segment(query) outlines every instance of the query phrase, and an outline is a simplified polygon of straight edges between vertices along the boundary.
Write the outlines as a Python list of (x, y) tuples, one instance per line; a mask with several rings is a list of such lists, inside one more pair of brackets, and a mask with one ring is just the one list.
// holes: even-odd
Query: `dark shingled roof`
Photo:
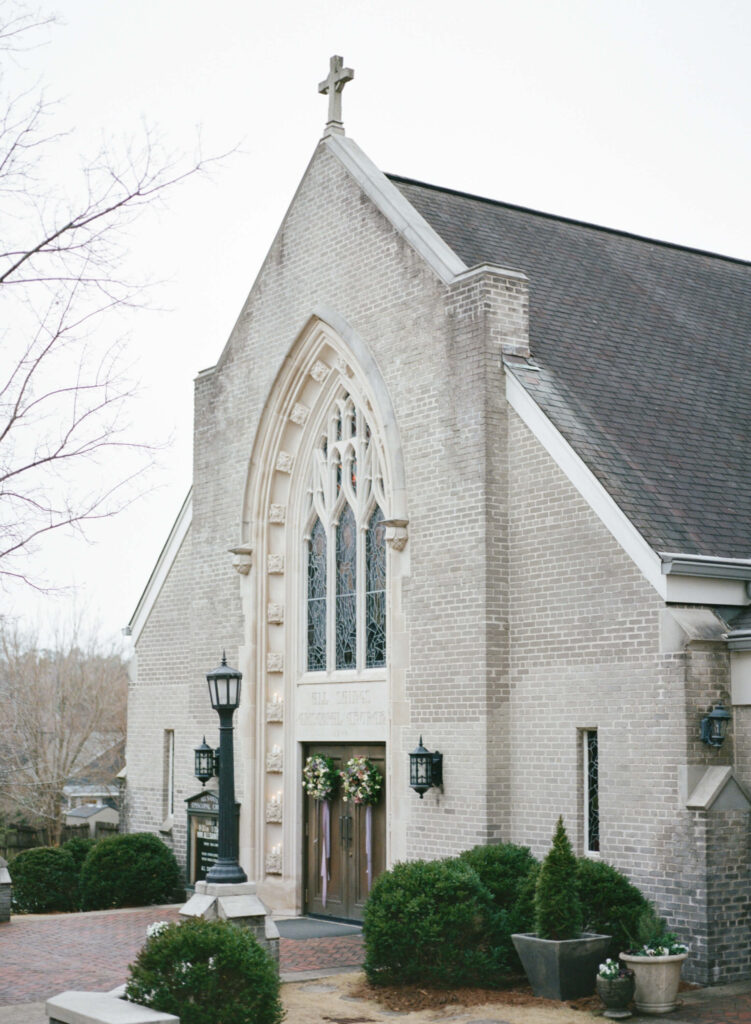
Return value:
[(525, 272), (530, 282), (530, 351), (541, 372), (513, 369), (516, 376), (655, 550), (734, 558), (751, 558), (751, 384), (748, 373), (751, 344), (751, 263), (654, 241), (392, 176), (390, 180), (468, 266), (486, 262)]

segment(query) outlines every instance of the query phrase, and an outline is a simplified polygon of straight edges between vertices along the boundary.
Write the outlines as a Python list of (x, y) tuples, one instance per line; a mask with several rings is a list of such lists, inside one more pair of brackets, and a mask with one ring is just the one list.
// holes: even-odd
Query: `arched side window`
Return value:
[(308, 498), (306, 569), (307, 618), (305, 668), (308, 672), (356, 671), (386, 666), (386, 558), (384, 512), (385, 500), (380, 456), (365, 415), (346, 392), (332, 403), (322, 435), (313, 451)]

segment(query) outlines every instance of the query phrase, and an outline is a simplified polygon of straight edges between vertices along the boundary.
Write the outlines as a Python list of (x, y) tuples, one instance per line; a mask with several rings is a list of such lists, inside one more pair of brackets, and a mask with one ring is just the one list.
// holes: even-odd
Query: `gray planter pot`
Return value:
[(535, 995), (558, 1000), (574, 999), (593, 994), (595, 989), (595, 980), (600, 963), (605, 959), (612, 936), (584, 933), (579, 938), (568, 940), (552, 940), (542, 939), (531, 933), (517, 933), (512, 935), (513, 942)]

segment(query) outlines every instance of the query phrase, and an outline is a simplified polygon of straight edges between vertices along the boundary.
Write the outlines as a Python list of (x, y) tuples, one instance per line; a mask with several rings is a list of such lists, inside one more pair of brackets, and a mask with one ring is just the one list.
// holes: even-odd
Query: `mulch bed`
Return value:
[[(517, 1006), (536, 1006), (554, 1008), (565, 1006), (573, 1010), (597, 1014), (604, 1008), (597, 994), (591, 996), (561, 1003), (557, 1001), (534, 996), (530, 986), (522, 979), (512, 980), (508, 987), (500, 989), (466, 988), (444, 989), (414, 986), (373, 986), (363, 979), (353, 984), (349, 992), (353, 997), (375, 1001), (389, 1011), (406, 1012), (442, 1008), (450, 1005), (471, 1006), (494, 1004)], [(681, 981), (680, 991), (692, 990), (701, 987)]]
[(500, 989), (466, 988), (443, 989), (414, 986), (375, 986), (363, 980), (354, 983), (349, 993), (356, 998), (372, 1000), (392, 1012), (407, 1012), (441, 1008), (451, 1005), (472, 1006), (488, 1004), (497, 1004), (515, 1006), (534, 1006), (558, 1008), (564, 1005), (575, 1010), (598, 1012), (603, 1006), (597, 995), (563, 1003), (534, 996), (530, 987), (524, 982), (513, 983), (510, 987)]

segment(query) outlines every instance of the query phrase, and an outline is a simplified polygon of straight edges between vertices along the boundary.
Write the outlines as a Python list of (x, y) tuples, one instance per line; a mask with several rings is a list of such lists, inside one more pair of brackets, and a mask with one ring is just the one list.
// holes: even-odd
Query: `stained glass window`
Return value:
[(386, 556), (384, 511), (387, 506), (379, 447), (365, 416), (350, 394), (342, 393), (331, 402), (325, 428), (314, 450), (307, 494), (307, 523), (313, 522), (307, 552), (307, 632), (306, 671), (314, 672), (354, 671), (386, 667)]
[(347, 503), (342, 511), (336, 531), (336, 669), (356, 668), (357, 572), (357, 533), (354, 513)]
[(586, 832), (587, 838), (586, 847), (589, 852), (600, 852), (599, 805), (599, 773), (598, 740), (597, 730), (587, 730), (585, 734), (586, 768)]
[(308, 614), (307, 639), (307, 671), (318, 671), (326, 669), (326, 602), (327, 582), (326, 531), (319, 517), (313, 526), (309, 543), (308, 564), (307, 610)]
[(386, 554), (384, 517), (381, 509), (377, 506), (371, 515), (366, 536), (366, 575), (367, 579), (366, 600), (366, 667), (383, 667), (386, 661)]

